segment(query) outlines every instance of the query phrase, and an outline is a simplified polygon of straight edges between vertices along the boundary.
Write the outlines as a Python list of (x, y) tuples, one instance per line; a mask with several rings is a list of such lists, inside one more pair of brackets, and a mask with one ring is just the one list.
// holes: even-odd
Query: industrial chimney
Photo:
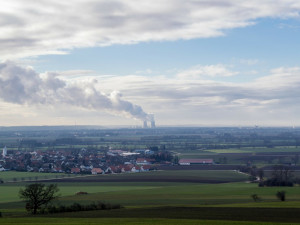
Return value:
[(147, 122), (146, 119), (143, 123), (143, 128), (148, 128)]
[(155, 125), (154, 114), (149, 114), (150, 127), (153, 128), (155, 128)]
[(5, 156), (6, 158), (7, 152), (7, 150), (6, 145), (3, 149), (2, 155), (4, 159)]
[(155, 128), (155, 121), (153, 119), (151, 122), (151, 128)]

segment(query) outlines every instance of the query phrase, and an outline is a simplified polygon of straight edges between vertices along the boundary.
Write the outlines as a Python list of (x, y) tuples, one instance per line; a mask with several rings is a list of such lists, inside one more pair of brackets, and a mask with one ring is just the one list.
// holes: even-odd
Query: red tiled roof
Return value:
[(104, 171), (100, 168), (93, 168), (92, 171), (92, 173), (102, 173)]

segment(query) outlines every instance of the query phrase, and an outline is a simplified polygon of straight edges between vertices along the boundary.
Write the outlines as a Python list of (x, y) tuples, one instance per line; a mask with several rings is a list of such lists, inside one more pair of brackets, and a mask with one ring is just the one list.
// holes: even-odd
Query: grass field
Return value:
[[(91, 183), (85, 184), (69, 183), (59, 184), (61, 196), (59, 202), (65, 204), (71, 204), (75, 202), (86, 204), (96, 201), (103, 201), (115, 204), (121, 204), (127, 208), (152, 207), (178, 206), (182, 207), (186, 206), (201, 207), (205, 207), (209, 206), (216, 207), (257, 207), (261, 208), (265, 207), (272, 208), (300, 208), (300, 202), (299, 187), (290, 187), (282, 188), (278, 187), (266, 188), (261, 188), (256, 185), (258, 184), (240, 183), (205, 184), (163, 183), (124, 183), (115, 182), (111, 183)], [(5, 212), (5, 209), (9, 209), (8, 212), (12, 212), (18, 208), (22, 211), (24, 204), (19, 202), (18, 193), (20, 186), (5, 185), (0, 188), (1, 193), (6, 193), (6, 196), (1, 197), (0, 211)], [(276, 199), (276, 193), (281, 190), (285, 190), (287, 194), (287, 202), (281, 202)], [(262, 202), (253, 202), (251, 195), (256, 194), (262, 198)], [(74, 194), (79, 190), (88, 192), (90, 194), (78, 196)]]
[[(75, 202), (86, 204), (97, 201), (102, 201), (110, 203), (123, 205), (125, 209), (113, 210), (87, 211), (72, 213), (60, 213), (48, 215), (42, 215), (38, 218), (32, 217), (25, 212), (24, 203), (19, 201), (18, 190), (26, 184), (21, 182), (0, 184), (0, 192), (5, 194), (0, 196), (0, 212), (2, 212), (1, 224), (118, 224), (224, 224), (284, 224), (283, 222), (290, 224), (300, 221), (300, 187), (269, 187), (260, 188), (257, 184), (242, 182), (216, 183), (185, 182), (181, 179), (176, 178), (177, 182), (150, 182), (153, 175), (166, 179), (170, 177), (175, 178), (187, 177), (207, 181), (208, 177), (213, 180), (228, 181), (246, 180), (248, 176), (231, 171), (201, 171), (158, 171), (151, 173), (143, 173), (99, 176), (95, 178), (112, 177), (110, 182), (94, 182), (94, 177), (85, 177), (73, 178), (76, 180), (81, 179), (85, 182), (72, 182), (71, 178), (65, 179), (69, 182), (58, 182), (61, 196), (54, 204), (71, 204)], [(286, 191), (286, 202), (281, 202), (276, 197), (276, 192), (282, 190)], [(251, 197), (253, 193), (262, 198), (262, 202), (254, 202)], [(148, 182), (137, 181), (138, 176), (148, 178)], [(86, 191), (88, 195), (74, 195), (79, 191)], [(136, 181), (126, 182), (130, 176), (134, 177)]]
[(245, 147), (237, 148), (219, 149), (215, 149), (205, 150), (205, 152), (220, 153), (267, 153), (286, 152), (292, 152), (299, 153), (300, 149), (295, 146), (282, 146), (278, 147), (269, 148), (265, 147)]
[[(243, 181), (247, 180), (247, 176), (233, 171), (203, 171), (200, 170), (196, 171), (157, 171), (141, 173), (117, 174), (92, 176), (68, 178), (57, 180), (58, 185), (62, 196), (73, 195), (77, 192), (82, 191), (90, 193), (97, 193), (121, 191), (121, 192), (131, 190), (135, 191), (140, 190), (167, 187), (177, 185), (177, 186), (188, 185), (183, 182), (189, 181), (188, 183), (194, 182), (195, 183), (207, 183)], [(17, 201), (19, 200), (18, 193), (20, 188), (24, 187), (25, 183), (18, 182), (16, 183), (5, 183), (0, 186), (0, 193), (7, 193), (0, 198), (0, 202), (6, 202)], [(8, 178), (12, 175), (21, 177), (26, 175), (29, 173), (17, 172), (3, 172)], [(40, 179), (44, 179), (44, 174), (37, 174), (40, 175)], [(55, 174), (48, 174), (49, 178)], [(53, 182), (51, 179), (49, 182)]]
[[(239, 221), (231, 221), (209, 220), (178, 219), (165, 219), (161, 218), (157, 219), (158, 218), (151, 219), (147, 218), (143, 219), (138, 218), (74, 218), (76, 219), (68, 218), (47, 218), (47, 221), (43, 218), (1, 218), (1, 224), (4, 225), (18, 224), (27, 225), (35, 224), (54, 225), (99, 225), (97, 224), (106, 225), (150, 225), (154, 224), (159, 225), (169, 225), (173, 224), (188, 225), (287, 225), (287, 223), (269, 222)], [(296, 224), (300, 224), (298, 223), (288, 223), (291, 225)]]
[(47, 173), (29, 172), (25, 172), (7, 171), (2, 171), (4, 172), (0, 172), (0, 179), (1, 179), (5, 182), (11, 182), (30, 181), (35, 181), (39, 180), (59, 178), (72, 177), (76, 176), (78, 175), (71, 174), (65, 175), (67, 174), (57, 173)]
[(82, 177), (78, 177), (70, 179), (65, 179), (57, 180), (57, 182), (174, 182), (211, 183), (234, 182), (240, 181), (244, 181), (248, 180), (248, 176), (244, 174), (233, 171), (229, 171), (213, 170), (215, 171), (203, 170), (169, 170), (167, 171), (156, 171), (137, 173), (129, 173), (106, 175), (90, 176)]

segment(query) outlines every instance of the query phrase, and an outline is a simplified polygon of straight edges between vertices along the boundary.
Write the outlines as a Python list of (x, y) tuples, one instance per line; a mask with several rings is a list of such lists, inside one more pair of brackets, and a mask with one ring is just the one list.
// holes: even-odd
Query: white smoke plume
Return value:
[(115, 115), (120, 115), (144, 121), (145, 120), (150, 120), (150, 115), (143, 111), (142, 107), (125, 100), (122, 98), (122, 94), (116, 91), (109, 94), (103, 93), (95, 88), (96, 79), (95, 81), (83, 84), (73, 83), (68, 83), (57, 76), (59, 74), (53, 73), (40, 74), (30, 67), (21, 67), (10, 61), (6, 62), (0, 63), (0, 97), (3, 101), (17, 104), (32, 105), (56, 105), (61, 104), (70, 105), (93, 110), (100, 110), (108, 112)]

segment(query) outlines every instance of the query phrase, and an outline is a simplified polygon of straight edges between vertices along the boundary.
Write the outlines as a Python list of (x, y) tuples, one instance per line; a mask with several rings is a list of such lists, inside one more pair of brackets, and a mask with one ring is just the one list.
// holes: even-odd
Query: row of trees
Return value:
[(297, 181), (293, 176), (293, 172), (290, 168), (290, 167), (282, 165), (275, 165), (273, 168), (272, 176), (268, 179), (264, 180), (261, 180), (259, 184), (260, 187), (267, 186), (293, 186)]
[[(55, 206), (50, 204), (53, 200), (59, 197), (58, 191), (59, 190), (56, 184), (47, 185), (40, 183), (36, 183), (28, 185), (23, 189), (20, 188), (19, 195), (21, 199), (25, 200), (26, 204), (26, 210), (33, 214), (42, 213), (47, 213), (70, 212), (82, 211), (97, 210), (102, 210), (119, 209), (123, 207), (118, 204), (113, 205), (108, 203), (101, 202), (93, 203), (86, 205), (82, 205), (78, 203), (74, 203), (68, 206), (63, 205)], [(1, 218), (1, 212), (0, 215)]]
[[(276, 193), (276, 197), (281, 201), (285, 201), (286, 197), (286, 192), (284, 191), (279, 191)], [(258, 202), (262, 200), (261, 197), (260, 197), (256, 194), (252, 194), (251, 197), (255, 202)]]

